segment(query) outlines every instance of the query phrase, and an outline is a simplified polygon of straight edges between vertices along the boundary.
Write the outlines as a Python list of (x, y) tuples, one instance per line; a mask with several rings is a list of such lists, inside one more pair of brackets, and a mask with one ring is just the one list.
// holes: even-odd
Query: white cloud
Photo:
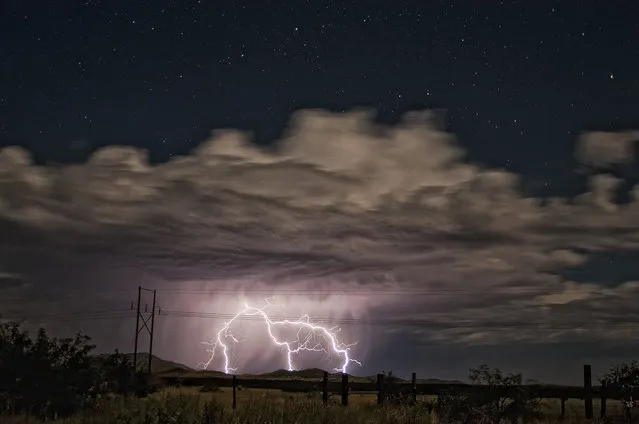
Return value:
[(575, 154), (580, 163), (596, 168), (601, 168), (617, 164), (627, 164), (633, 161), (633, 153), (634, 144), (639, 142), (639, 131), (612, 132), (595, 131), (582, 134), (579, 140)]

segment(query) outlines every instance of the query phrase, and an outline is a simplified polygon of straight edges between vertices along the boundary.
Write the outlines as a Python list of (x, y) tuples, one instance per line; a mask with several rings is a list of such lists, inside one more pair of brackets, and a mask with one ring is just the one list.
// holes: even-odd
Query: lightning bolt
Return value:
[[(359, 361), (350, 357), (349, 350), (355, 343), (348, 345), (341, 344), (338, 340), (337, 334), (339, 329), (320, 326), (311, 323), (309, 315), (304, 315), (297, 320), (274, 320), (267, 314), (266, 310), (271, 304), (266, 299), (266, 304), (262, 308), (254, 307), (245, 302), (245, 308), (232, 317), (217, 333), (216, 339), (211, 342), (201, 342), (210, 347), (206, 350), (210, 355), (209, 359), (200, 365), (206, 370), (213, 361), (217, 351), (221, 350), (224, 360), (224, 372), (229, 374), (238, 370), (230, 366), (229, 343), (239, 344), (239, 340), (233, 335), (231, 328), (235, 321), (244, 317), (258, 317), (262, 319), (268, 335), (274, 345), (284, 349), (286, 353), (288, 371), (294, 371), (293, 356), (301, 352), (324, 352), (328, 355), (334, 354), (342, 358), (341, 367), (333, 369), (346, 374), (348, 366), (351, 362), (361, 365)], [(296, 338), (290, 341), (281, 340), (275, 334), (274, 329), (280, 327), (297, 329)]]

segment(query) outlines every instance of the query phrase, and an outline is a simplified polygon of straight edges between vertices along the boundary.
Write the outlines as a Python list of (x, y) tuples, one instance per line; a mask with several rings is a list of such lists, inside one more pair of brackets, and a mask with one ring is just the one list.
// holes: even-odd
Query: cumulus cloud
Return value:
[[(297, 111), (282, 139), (269, 149), (254, 147), (248, 134), (233, 130), (218, 130), (191, 153), (154, 166), (144, 150), (116, 145), (98, 150), (84, 163), (59, 166), (37, 166), (28, 151), (16, 146), (0, 150), (0, 232), (6, 270), (27, 275), (34, 284), (30, 297), (42, 291), (55, 295), (100, 287), (98, 291), (131, 290), (142, 282), (167, 290), (162, 302), (167, 309), (233, 311), (235, 304), (218, 296), (212, 302), (203, 294), (206, 290), (238, 292), (253, 297), (279, 293), (289, 307), (302, 305), (317, 316), (364, 321), (377, 319), (387, 335), (418, 332), (423, 340), (477, 345), (524, 341), (554, 340), (571, 334), (581, 341), (585, 309), (597, 307), (600, 324), (619, 322), (629, 286), (601, 289), (598, 285), (567, 282), (560, 275), (563, 269), (582, 266), (589, 256), (607, 250), (639, 248), (639, 199), (617, 205), (614, 195), (620, 181), (606, 174), (593, 174), (588, 191), (573, 198), (542, 200), (525, 196), (520, 188), (520, 175), (467, 163), (466, 153), (452, 134), (443, 131), (432, 112), (410, 112), (394, 127), (377, 124), (371, 110), (357, 110), (342, 114), (319, 110)], [(583, 135), (576, 153), (582, 163), (596, 167), (626, 161), (637, 133), (609, 134), (595, 133)], [(192, 343), (212, 329), (205, 326), (189, 332), (178, 331), (185, 322), (165, 322), (168, 333)], [(373, 332), (374, 323), (352, 330), (351, 336), (363, 337), (369, 346), (381, 341), (364, 335)], [(97, 298), (96, 305), (122, 305), (131, 301), (130, 297)], [(350, 302), (326, 301), (328, 294), (341, 291), (350, 296)], [(624, 340), (628, 333), (609, 331), (606, 336)], [(185, 296), (169, 295), (178, 287)], [(190, 352), (191, 363), (203, 359)], [(315, 290), (317, 299), (304, 293)], [(177, 344), (166, 341), (167, 350)]]
[(612, 132), (595, 131), (582, 134), (577, 144), (576, 157), (581, 164), (596, 168), (602, 168), (618, 164), (627, 164), (633, 161), (634, 155), (634, 147), (639, 141), (639, 131)]

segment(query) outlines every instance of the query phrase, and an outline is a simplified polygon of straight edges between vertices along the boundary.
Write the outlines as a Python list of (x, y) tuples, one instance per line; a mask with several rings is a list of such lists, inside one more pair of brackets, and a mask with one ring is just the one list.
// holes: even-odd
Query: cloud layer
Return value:
[[(383, 336), (369, 337), (374, 333), (416, 344), (495, 345), (516, 342), (588, 341), (603, 337), (611, 343), (621, 343), (638, 334), (634, 327), (621, 327), (638, 319), (629, 300), (639, 292), (639, 283), (630, 281), (613, 288), (592, 282), (565, 281), (561, 276), (565, 269), (583, 266), (589, 258), (604, 251), (631, 251), (639, 248), (639, 186), (630, 190), (630, 203), (615, 202), (620, 179), (595, 170), (630, 162), (638, 132), (583, 134), (575, 151), (579, 161), (590, 168), (589, 190), (573, 198), (536, 199), (523, 196), (518, 175), (469, 163), (455, 137), (442, 129), (431, 112), (410, 112), (396, 126), (381, 126), (368, 109), (336, 114), (318, 109), (296, 112), (284, 137), (269, 150), (253, 146), (249, 135), (235, 130), (218, 130), (189, 155), (151, 166), (144, 151), (118, 145), (97, 150), (84, 164), (39, 167), (22, 147), (0, 149), (0, 253), (0, 290), (21, 288), (24, 293), (69, 293), (97, 287), (101, 293), (132, 289), (141, 281), (168, 290), (164, 301), (184, 310), (216, 309), (230, 314), (234, 306), (227, 301), (192, 298), (203, 290), (236, 290), (245, 294), (278, 293), (290, 304), (304, 300), (317, 316), (380, 321), (367, 324), (366, 349), (371, 349)], [(321, 291), (317, 296), (344, 289), (353, 300), (348, 302), (315, 303), (308, 290)], [(182, 323), (166, 323), (176, 333)], [(171, 289), (186, 296), (168, 296)], [(184, 336), (190, 344), (199, 337)]]

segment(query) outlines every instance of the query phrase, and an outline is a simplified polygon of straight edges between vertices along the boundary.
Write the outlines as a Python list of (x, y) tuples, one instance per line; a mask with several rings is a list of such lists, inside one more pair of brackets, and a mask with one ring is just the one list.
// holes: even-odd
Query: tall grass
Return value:
[[(208, 400), (205, 396), (188, 394), (165, 394), (144, 399), (130, 398), (114, 398), (102, 403), (91, 410), (83, 411), (72, 417), (57, 422), (71, 424), (90, 423), (103, 424), (120, 423), (125, 424), (166, 424), (170, 423), (189, 424), (291, 424), (295, 423), (304, 424), (340, 424), (381, 423), (379, 424), (412, 423), (417, 424), (438, 422), (428, 412), (414, 408), (379, 408), (372, 405), (344, 407), (336, 404), (324, 406), (321, 401), (300, 396), (289, 398), (259, 398), (243, 404), (234, 410), (216, 400)], [(10, 424), (34, 422), (26, 417), (15, 417), (1, 421)]]
[[(401, 424), (439, 423), (438, 417), (424, 406), (398, 406), (354, 405), (343, 407), (336, 403), (324, 406), (320, 400), (312, 397), (301, 395), (283, 397), (279, 396), (268, 396), (241, 403), (236, 410), (232, 410), (227, 403), (206, 395), (166, 392), (143, 399), (135, 398), (112, 397), (104, 400), (90, 410), (80, 412), (74, 416), (57, 422), (72, 424), (88, 423), (105, 424), (170, 424), (301, 424)], [(36, 423), (36, 421), (27, 417), (7, 417), (0, 422), (9, 424)], [(578, 422), (572, 419), (568, 422)]]

